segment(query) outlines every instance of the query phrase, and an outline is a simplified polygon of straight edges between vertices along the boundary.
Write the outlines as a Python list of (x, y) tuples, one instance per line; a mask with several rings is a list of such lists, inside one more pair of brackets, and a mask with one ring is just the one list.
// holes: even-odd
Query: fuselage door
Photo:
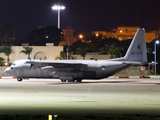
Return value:
[(23, 70), (20, 70), (19, 73), (20, 77), (24, 77), (24, 75)]

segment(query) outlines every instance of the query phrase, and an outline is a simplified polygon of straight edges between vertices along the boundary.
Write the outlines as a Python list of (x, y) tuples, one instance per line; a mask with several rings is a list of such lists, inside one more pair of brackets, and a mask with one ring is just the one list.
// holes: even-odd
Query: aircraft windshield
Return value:
[(17, 64), (13, 63), (12, 66), (15, 66)]

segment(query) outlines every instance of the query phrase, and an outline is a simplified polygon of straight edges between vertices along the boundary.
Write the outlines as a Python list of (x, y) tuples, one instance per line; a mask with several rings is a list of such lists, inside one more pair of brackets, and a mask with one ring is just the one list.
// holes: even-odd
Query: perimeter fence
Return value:
[(114, 75), (115, 76), (144, 76), (142, 75), (146, 76), (150, 76), (149, 75), (154, 73), (155, 72), (151, 69), (150, 68), (150, 67), (136, 66), (132, 66), (126, 69), (122, 70)]

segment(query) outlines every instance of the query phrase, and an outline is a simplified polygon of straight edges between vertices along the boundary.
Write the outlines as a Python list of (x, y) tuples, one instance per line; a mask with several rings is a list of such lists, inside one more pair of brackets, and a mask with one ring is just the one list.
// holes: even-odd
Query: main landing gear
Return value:
[(72, 82), (76, 82), (74, 81), (78, 82), (82, 82), (82, 79), (78, 79), (76, 80), (61, 80), (61, 82), (67, 82), (65, 81)]

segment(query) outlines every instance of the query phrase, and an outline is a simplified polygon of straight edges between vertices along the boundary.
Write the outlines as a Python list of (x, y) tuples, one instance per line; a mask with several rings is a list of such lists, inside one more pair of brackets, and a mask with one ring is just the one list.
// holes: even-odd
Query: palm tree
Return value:
[(60, 58), (64, 60), (66, 56), (65, 52), (63, 51), (61, 51), (60, 54)]
[(89, 50), (86, 48), (80, 48), (80, 47), (76, 49), (76, 54), (80, 54), (83, 58), (83, 60), (85, 60), (86, 52)]
[(0, 57), (0, 64), (1, 66), (4, 62), (4, 58)]
[(4, 45), (2, 46), (2, 50), (7, 57), (7, 63), (9, 66), (9, 61), (10, 61), (9, 57), (12, 52), (11, 45), (8, 46)]
[(115, 56), (116, 57), (121, 57), (122, 55), (122, 53), (120, 53), (124, 50), (123, 49), (122, 47), (118, 47), (114, 44), (110, 45), (106, 44), (105, 47), (100, 48), (100, 53), (98, 54), (107, 54), (111, 56), (110, 58), (114, 58), (114, 54)]
[(63, 51), (61, 51), (60, 54), (61, 55), (55, 58), (57, 61), (57, 59), (61, 59), (64, 60), (66, 56), (65, 52)]
[(27, 59), (31, 59), (30, 56), (30, 55), (32, 52), (33, 48), (28, 46), (25, 47), (24, 45), (23, 47), (25, 50), (20, 51), (20, 53), (24, 53), (24, 54), (28, 55)]

